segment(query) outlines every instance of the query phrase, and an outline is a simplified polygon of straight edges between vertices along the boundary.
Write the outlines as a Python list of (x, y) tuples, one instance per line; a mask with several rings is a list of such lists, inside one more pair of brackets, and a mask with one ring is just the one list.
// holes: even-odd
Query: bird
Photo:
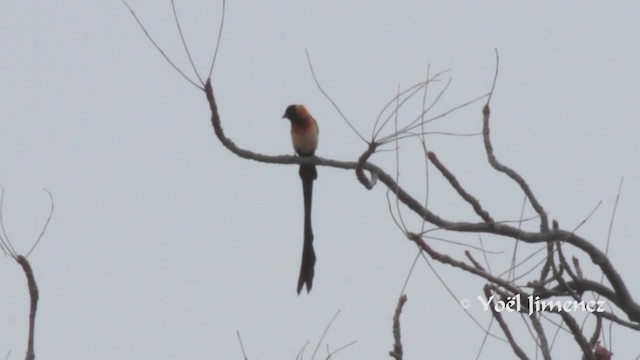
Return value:
[[(301, 164), (299, 168), (299, 175), (302, 181), (304, 205), (304, 239), (300, 271), (297, 288), (298, 296), (305, 285), (308, 294), (311, 290), (313, 281), (316, 258), (315, 252), (313, 246), (313, 234), (311, 222), (311, 207), (312, 201), (313, 181), (317, 179), (317, 172), (315, 164)], [(286, 108), (283, 118), (287, 118), (291, 124), (291, 136), (293, 148), (298, 156), (303, 157), (313, 157), (317, 148), (319, 131), (318, 124), (303, 105), (291, 105)]]

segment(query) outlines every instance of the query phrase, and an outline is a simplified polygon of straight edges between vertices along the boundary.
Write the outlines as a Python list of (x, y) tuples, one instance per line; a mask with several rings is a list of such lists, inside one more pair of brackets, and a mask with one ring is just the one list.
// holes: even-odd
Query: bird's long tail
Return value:
[(313, 234), (311, 222), (311, 210), (312, 200), (313, 182), (317, 177), (316, 165), (300, 165), (299, 172), (303, 187), (304, 207), (304, 241), (299, 279), (297, 289), (299, 295), (303, 287), (306, 283), (307, 292), (311, 291), (314, 274), (314, 268), (316, 260), (316, 256), (313, 247)]

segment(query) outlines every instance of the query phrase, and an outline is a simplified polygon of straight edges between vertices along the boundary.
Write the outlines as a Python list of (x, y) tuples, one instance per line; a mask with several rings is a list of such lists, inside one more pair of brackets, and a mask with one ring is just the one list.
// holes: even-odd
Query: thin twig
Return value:
[(305, 49), (306, 58), (313, 78), (316, 85), (320, 91), (325, 97), (333, 106), (342, 118), (356, 135), (363, 141), (366, 143), (366, 140), (356, 129), (343, 113), (337, 104), (328, 94), (323, 88), (318, 80), (316, 75), (310, 58), (309, 51)]
[(246, 360), (248, 360), (248, 358), (245, 351), (241, 337), (239, 331), (236, 331), (237, 336), (241, 350), (243, 355), (243, 359)]
[[(427, 85), (429, 81), (417, 84), (417, 87), (407, 95), (404, 99), (400, 100), (400, 97), (404, 95), (406, 91), (398, 94), (394, 97), (394, 101), (400, 104), (394, 108), (394, 109), (376, 130), (377, 123), (377, 119), (373, 129), (375, 130), (373, 137), (373, 139), (377, 138), (378, 136), (390, 121), (390, 120), (396, 116), (400, 108), (401, 107), (419, 93), (421, 89)], [(438, 101), (447, 89), (451, 82), (451, 78), (444, 87), (434, 101), (434, 103)], [(398, 133), (397, 129), (395, 132), (390, 135), (385, 136), (391, 138), (395, 137)], [(422, 114), (416, 118), (419, 120), (423, 115)], [(424, 109), (424, 113), (429, 110)], [(388, 104), (383, 110), (388, 107)], [(415, 122), (416, 120), (412, 121)], [(406, 128), (407, 126), (403, 127)]]
[(311, 360), (313, 360), (319, 349), (325, 337), (333, 323), (339, 314), (341, 312), (338, 310), (327, 325), (320, 339), (319, 340), (317, 345), (312, 355)]
[[(516, 271), (515, 265), (517, 254), (518, 246), (520, 242), (516, 238), (515, 240), (511, 259), (511, 265), (510, 269), (511, 271), (508, 276), (508, 278), (513, 279), (511, 280), (515, 279), (515, 269)], [(523, 200), (520, 211), (520, 217), (518, 223), (518, 229), (521, 229), (523, 221), (522, 220), (524, 216), (524, 212), (527, 200), (527, 196), (523, 196)]]
[(297, 355), (296, 356), (296, 360), (301, 359), (303, 359), (305, 348), (309, 345), (309, 341), (307, 341), (302, 347), (299, 351)]
[(491, 100), (493, 94), (495, 90), (495, 86), (497, 82), (498, 75), (499, 69), (499, 59), (500, 61), (498, 50), (496, 47), (494, 50), (495, 51), (496, 59), (496, 64), (493, 81), (492, 82), (492, 86), (487, 100), (487, 104), (489, 104)]
[(482, 236), (483, 235), (479, 234), (478, 235), (480, 246), (480, 248), (482, 252), (484, 261), (487, 268), (488, 273), (492, 273), (491, 266), (486, 255), (487, 255), (487, 251), (485, 248)]
[(408, 272), (401, 290), (401, 296), (405, 294), (408, 283), (412, 275), (418, 260), (420, 258), (421, 250), (419, 250), (414, 259)]
[[(457, 106), (455, 106), (443, 112), (424, 121), (424, 124), (429, 123), (434, 121), (445, 117), (456, 111), (464, 108), (474, 103), (479, 101), (488, 96), (488, 94), (484, 94)], [(385, 136), (377, 140), (380, 144), (384, 144), (394, 140), (394, 138), (402, 134), (410, 132), (419, 127), (422, 126), (423, 122), (421, 122), (403, 128), (396, 133)], [(420, 114), (417, 118), (420, 118)]]
[[(400, 153), (399, 140), (396, 140), (394, 144), (395, 144), (395, 153), (396, 175), (396, 184), (400, 184)], [(396, 195), (395, 199), (396, 209), (400, 223), (402, 224), (402, 228), (404, 229), (403, 233), (407, 233), (407, 227), (404, 221), (400, 207), (400, 202)], [(397, 97), (395, 114), (394, 121), (394, 126), (396, 131), (397, 131), (399, 111), (399, 97)], [(398, 93), (400, 93), (400, 86), (398, 86)]]
[(486, 271), (478, 261), (474, 259), (470, 251), (466, 250), (464, 253), (468, 260), (473, 264), (475, 268), (482, 271)]
[[(426, 101), (429, 88), (429, 84), (428, 80), (430, 76), (430, 63), (427, 67), (427, 73), (426, 77), (427, 81), (424, 87), (421, 109), (421, 113), (423, 114), (421, 118), (421, 124), (419, 136), (424, 158), (425, 178), (425, 196), (423, 206), (426, 208), (428, 208), (430, 189), (429, 164), (427, 156), (428, 152), (428, 148), (426, 142), (426, 137), (424, 118), (427, 110)], [(421, 224), (421, 231), (425, 231), (426, 221), (423, 220)]]
[(226, 1), (222, 0), (222, 11), (219, 30), (215, 48), (210, 68), (208, 75), (208, 79), (210, 79), (212, 75), (213, 68), (217, 58), (219, 48), (221, 41), (223, 31), (226, 9)]
[(171, 1), (172, 10), (181, 41), (183, 45), (186, 54), (193, 70), (196, 76), (200, 82), (203, 89), (204, 82), (200, 76), (194, 63), (190, 52), (185, 39), (183, 33), (179, 19), (177, 13), (174, 0)]
[[(436, 252), (425, 243), (423, 244), (418, 244), (418, 248), (426, 249), (421, 245), (425, 245), (429, 250), (419, 252), (419, 254), (421, 257), (429, 267), (432, 272), (436, 277), (440, 283), (451, 297), (458, 303), (460, 303), (459, 298), (455, 295), (453, 291), (446, 283), (440, 274), (436, 270), (433, 265), (429, 262), (429, 258), (425, 255), (425, 251), (431, 259), (432, 258), (440, 262), (446, 261), (445, 258), (455, 261), (446, 255), (442, 254)], [(463, 309), (466, 315), (472, 320), (475, 325), (494, 339), (507, 342), (507, 341), (492, 333), (479, 322), (467, 309)], [(408, 233), (407, 236), (410, 240), (417, 241), (413, 239), (420, 238), (420, 235)]]
[(341, 351), (347, 348), (356, 344), (358, 342), (354, 340), (342, 346), (337, 348), (337, 349), (332, 351), (328, 353), (326, 358), (324, 359), (326, 360), (331, 359), (332, 356)]
[(173, 62), (159, 45), (155, 41), (151, 36), (134, 11), (129, 5), (126, 0), (121, 0), (128, 9), (144, 33), (147, 38), (167, 62), (185, 79), (194, 86), (201, 90), (204, 90), (204, 88), (196, 83), (192, 80), (176, 65)]
[(2, 249), (4, 253), (17, 260), (17, 253), (14, 248), (9, 238), (6, 230), (4, 224), (3, 212), (4, 206), (4, 187), (0, 186), (0, 228), (2, 232), (0, 236), (0, 244)]
[[(439, 76), (449, 71), (450, 70), (444, 70), (431, 77), (427, 76), (427, 80), (418, 83), (411, 86), (407, 89), (398, 94), (387, 102), (380, 111), (376, 119), (372, 128), (371, 138), (375, 140), (388, 122), (394, 115), (394, 113), (398, 110), (397, 106), (392, 113), (387, 116), (382, 125), (379, 125), (381, 117), (384, 113), (393, 103), (397, 102), (397, 98), (405, 96), (407, 97), (400, 101), (402, 105), (409, 100), (421, 90), (427, 87), (429, 83), (439, 81)], [(426, 114), (435, 104), (446, 89), (446, 85), (445, 87), (428, 108), (423, 107), (422, 114)]]
[[(620, 180), (615, 202), (611, 217), (609, 222), (609, 226), (607, 235), (607, 239), (604, 252), (607, 254), (609, 253), (609, 248), (611, 240), (612, 231), (616, 213), (622, 189), (623, 183), (624, 178), (622, 177)], [(601, 274), (601, 278), (600, 280), (602, 283), (604, 275), (605, 274)]]
[[(407, 230), (398, 218), (395, 213), (392, 205), (391, 194), (393, 194), (392, 190), (387, 189), (386, 194), (387, 205), (390, 216), (391, 216), (392, 220), (398, 229), (404, 234), (406, 234)], [(396, 199), (395, 197), (394, 195), (394, 199)]]
[(504, 253), (504, 251), (496, 251), (488, 250), (480, 246), (476, 246), (465, 242), (446, 239), (441, 237), (437, 237), (429, 235), (423, 235), (427, 232), (422, 232), (424, 233), (419, 233), (426, 239), (428, 239), (442, 242), (448, 244), (459, 246), (470, 249), (477, 250), (483, 253), (490, 254), (498, 255)]
[(50, 222), (54, 211), (54, 202), (52, 194), (49, 190), (45, 188), (44, 190), (49, 196), (51, 203), (50, 210), (46, 221), (37, 239), (32, 246), (25, 256), (27, 259), (39, 243), (45, 233)]

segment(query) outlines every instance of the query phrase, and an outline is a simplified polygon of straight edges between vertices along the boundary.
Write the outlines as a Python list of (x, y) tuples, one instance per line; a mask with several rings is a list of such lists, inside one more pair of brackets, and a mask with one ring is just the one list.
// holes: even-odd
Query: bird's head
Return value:
[(287, 118), (291, 121), (296, 121), (300, 116), (298, 112), (298, 106), (300, 105), (289, 105), (286, 109), (285, 114), (284, 112), (283, 118)]

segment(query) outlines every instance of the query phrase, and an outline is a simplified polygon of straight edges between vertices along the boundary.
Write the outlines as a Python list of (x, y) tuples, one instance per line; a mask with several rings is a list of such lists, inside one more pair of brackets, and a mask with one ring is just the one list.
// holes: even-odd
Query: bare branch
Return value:
[(495, 223), (493, 219), (487, 211), (483, 209), (478, 200), (467, 192), (461, 185), (454, 175), (440, 162), (436, 155), (432, 152), (428, 152), (428, 157), (429, 159), (443, 175), (449, 182), (450, 184), (466, 202), (470, 204), (478, 216), (483, 219), (484, 222), (488, 224), (493, 224)]
[(399, 299), (396, 308), (393, 319), (393, 334), (394, 340), (393, 351), (389, 352), (389, 355), (393, 358), (397, 360), (402, 360), (403, 356), (403, 348), (401, 340), (400, 323), (400, 317), (403, 307), (407, 300), (407, 296), (403, 294)]
[(532, 314), (529, 318), (535, 331), (537, 335), (537, 340), (538, 346), (545, 360), (552, 360), (549, 345), (543, 328), (541, 324), (539, 319), (536, 314)]
[(471, 261), (475, 268), (481, 271), (486, 271), (477, 260), (476, 261), (468, 250), (464, 251), (465, 255), (469, 261)]
[[(524, 352), (516, 342), (508, 326), (505, 321), (504, 321), (500, 312), (496, 311), (494, 307), (490, 306), (493, 316), (496, 320), (501, 328), (513, 350), (516, 355), (521, 359), (528, 359), (527, 355)], [(484, 288), (485, 297), (489, 300), (492, 296), (491, 291), (492, 287), (489, 285), (485, 285)]]
[(23, 256), (19, 255), (16, 260), (23, 270), (27, 278), (28, 286), (30, 297), (29, 329), (27, 352), (25, 359), (28, 360), (35, 360), (34, 342), (35, 324), (35, 319), (39, 295), (38, 289), (32, 269), (27, 259)]
[(560, 315), (569, 328), (574, 337), (574, 338), (580, 347), (585, 359), (592, 360), (596, 360), (587, 340), (582, 334), (582, 332), (579, 326), (575, 320), (568, 312), (562, 311), (556, 311), (556, 313)]
[[(217, 137), (225, 147), (240, 157), (266, 163), (283, 164), (312, 164), (337, 168), (366, 170), (372, 174), (372, 178), (379, 180), (397, 196), (398, 200), (405, 205), (424, 220), (442, 229), (459, 232), (488, 233), (499, 235), (530, 243), (547, 243), (555, 241), (564, 241), (587, 253), (594, 264), (598, 266), (605, 275), (620, 298), (620, 307), (632, 321), (640, 321), (640, 306), (635, 302), (622, 278), (606, 255), (590, 242), (574, 233), (558, 229), (539, 232), (528, 232), (503, 223), (498, 223), (491, 225), (484, 222), (477, 223), (461, 222), (455, 222), (442, 218), (426, 208), (402, 188), (393, 177), (374, 164), (366, 160), (373, 150), (362, 155), (358, 162), (346, 162), (314, 157), (276, 156), (269, 156), (257, 153), (237, 147), (231, 140), (226, 137), (222, 128), (210, 80), (205, 85), (205, 92), (210, 105), (212, 126)], [(544, 219), (540, 221), (546, 224), (546, 212), (537, 212)], [(422, 241), (419, 245), (424, 249), (426, 244)], [(533, 204), (531, 195), (528, 200)]]
[(541, 221), (541, 226), (540, 224), (541, 231), (548, 231), (548, 221), (546, 212), (535, 196), (526, 182), (519, 174), (510, 168), (500, 163), (495, 157), (492, 144), (491, 145), (489, 124), (490, 112), (488, 103), (483, 110), (483, 133), (485, 148), (488, 160), (492, 167), (498, 171), (504, 173), (518, 184), (527, 196), (534, 210), (539, 214)]
[(366, 189), (371, 190), (375, 186), (377, 178), (374, 172), (371, 173), (371, 179), (367, 178), (363, 170), (364, 166), (367, 162), (369, 158), (375, 151), (377, 146), (376, 143), (370, 143), (366, 151), (359, 157), (356, 169), (356, 175), (358, 179), (361, 183)]

